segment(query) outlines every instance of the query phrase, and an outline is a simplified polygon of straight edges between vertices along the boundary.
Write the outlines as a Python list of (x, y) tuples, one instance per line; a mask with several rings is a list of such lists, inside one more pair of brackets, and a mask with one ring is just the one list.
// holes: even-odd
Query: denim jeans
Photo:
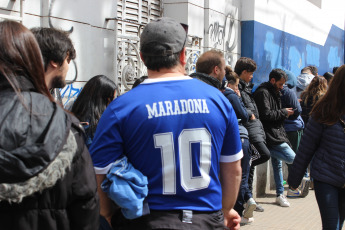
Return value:
[(240, 188), (237, 200), (235, 204), (234, 208), (238, 213), (241, 217), (244, 209), (243, 205), (251, 198), (252, 198), (252, 193), (249, 189), (248, 184), (248, 178), (250, 167), (251, 151), (251, 147), (248, 139), (244, 138), (241, 138), (242, 144), (242, 148), (244, 156), (241, 160), (242, 174), (242, 176)]
[(323, 182), (318, 181), (314, 179), (314, 184), (315, 194), (319, 208), (322, 220), (323, 230), (341, 230), (344, 222), (345, 216), (345, 188), (339, 188)]
[(276, 186), (276, 194), (279, 195), (283, 194), (284, 190), (283, 183), (282, 160), (288, 164), (292, 164), (294, 160), (295, 157), (295, 153), (285, 141), (284, 143), (277, 145), (270, 146), (268, 147), (270, 151), (274, 177), (275, 182)]

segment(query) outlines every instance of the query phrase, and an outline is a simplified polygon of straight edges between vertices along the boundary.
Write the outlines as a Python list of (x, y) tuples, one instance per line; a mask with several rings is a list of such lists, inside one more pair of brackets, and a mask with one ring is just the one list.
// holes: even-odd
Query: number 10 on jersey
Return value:
[[(211, 164), (211, 135), (206, 128), (202, 128), (198, 129), (185, 129), (179, 134), (178, 141), (178, 154), (180, 169), (180, 179), (182, 188), (187, 192), (189, 192), (203, 189), (208, 187), (210, 182), (210, 176), (209, 176)], [(155, 148), (160, 148), (161, 152), (163, 187), (163, 194), (170, 195), (176, 194), (176, 167), (175, 148), (174, 144), (173, 133), (163, 133), (155, 134), (154, 137)], [(193, 156), (191, 144), (199, 143), (200, 147), (200, 166), (199, 170), (200, 174), (199, 176), (193, 176), (193, 158), (197, 158), (197, 156)]]

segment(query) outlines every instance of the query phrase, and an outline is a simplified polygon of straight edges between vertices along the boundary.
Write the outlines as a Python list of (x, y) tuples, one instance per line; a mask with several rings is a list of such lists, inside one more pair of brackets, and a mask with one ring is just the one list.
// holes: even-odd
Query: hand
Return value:
[(251, 115), (250, 120), (255, 120), (256, 118), (254, 114), (252, 114), (252, 117)]
[(241, 96), (239, 89), (236, 89), (235, 92), (240, 98)]
[(294, 110), (291, 108), (285, 108), (285, 109), (288, 113), (288, 117), (293, 114), (294, 114)]
[(231, 211), (223, 211), (224, 215), (224, 225), (230, 229), (231, 230), (239, 230), (240, 228), (240, 224), (241, 218), (237, 212), (233, 209), (229, 210)]

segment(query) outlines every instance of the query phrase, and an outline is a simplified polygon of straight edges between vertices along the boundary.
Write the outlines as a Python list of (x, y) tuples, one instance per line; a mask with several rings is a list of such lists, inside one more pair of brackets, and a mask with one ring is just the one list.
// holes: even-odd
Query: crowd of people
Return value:
[[(54, 89), (64, 87), (69, 64), (77, 56), (72, 41), (65, 32), (51, 28), (34, 28), (30, 30), (19, 23), (7, 20), (0, 22), (0, 128), (1, 132), (0, 143), (0, 219), (1, 229), (127, 229), (226, 229), (237, 230), (241, 225), (253, 223), (255, 211), (264, 212), (264, 208), (257, 203), (253, 196), (254, 167), (271, 160), (276, 190), (276, 204), (285, 207), (291, 206), (287, 198), (306, 197), (310, 188), (314, 187), (324, 229), (342, 229), (345, 213), (345, 65), (319, 76), (316, 66), (305, 66), (297, 78), (291, 71), (275, 68), (269, 73), (268, 81), (261, 83), (253, 93), (252, 80), (258, 65), (249, 57), (240, 57), (234, 67), (226, 65), (223, 52), (212, 49), (201, 54), (196, 63), (196, 72), (187, 76), (185, 72), (187, 27), (170, 18), (159, 18), (146, 25), (140, 36), (140, 56), (147, 69), (147, 76), (139, 77), (129, 92), (116, 98), (116, 84), (105, 75), (97, 75), (88, 81), (75, 101), (66, 108), (51, 95)], [(288, 165), (288, 191), (284, 195), (283, 162)]]

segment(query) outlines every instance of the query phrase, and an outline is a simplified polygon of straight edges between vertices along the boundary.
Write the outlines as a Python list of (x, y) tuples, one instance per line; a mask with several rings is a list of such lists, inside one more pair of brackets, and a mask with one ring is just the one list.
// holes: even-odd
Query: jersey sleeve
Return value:
[(243, 156), (241, 139), (240, 138), (238, 124), (237, 118), (233, 108), (231, 108), (229, 113), (228, 120), (228, 125), (226, 131), (226, 133), (224, 137), (222, 150), (221, 153), (220, 162), (234, 162), (241, 159)]
[(90, 152), (96, 174), (106, 174), (109, 170), (114, 162), (118, 159), (123, 155), (123, 140), (120, 134), (120, 123), (115, 113), (110, 106), (104, 112), (99, 121), (93, 141), (90, 147)]

